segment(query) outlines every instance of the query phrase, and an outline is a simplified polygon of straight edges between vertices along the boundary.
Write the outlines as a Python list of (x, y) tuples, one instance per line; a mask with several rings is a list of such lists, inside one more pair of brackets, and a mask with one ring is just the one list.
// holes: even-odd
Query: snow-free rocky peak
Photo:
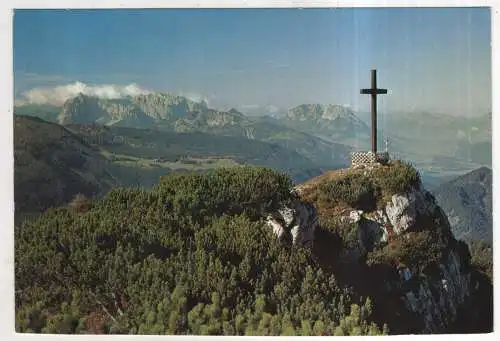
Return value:
[[(374, 278), (368, 280), (363, 276), (364, 285), (353, 281), (354, 285), (366, 286), (366, 281), (371, 281), (366, 293), (376, 299), (378, 305), (389, 309), (400, 309), (407, 314), (418, 316), (412, 321), (414, 329), (400, 332), (443, 332), (457, 319), (457, 312), (474, 290), (468, 268), (470, 256), (467, 246), (453, 237), (448, 219), (431, 194), (423, 188), (417, 171), (412, 167), (395, 160), (390, 165), (361, 170), (345, 169), (326, 173), (295, 188), (300, 197), (292, 206), (283, 208), (274, 215), (268, 217), (268, 224), (280, 239), (292, 234), (294, 244), (308, 246), (314, 249), (318, 243), (327, 248), (339, 248), (332, 255), (338, 255), (338, 265), (346, 269), (347, 277), (359, 272)], [(324, 241), (316, 238), (326, 232), (335, 234), (342, 240), (341, 244), (324, 245)], [(397, 325), (398, 321), (392, 321), (391, 325)], [(396, 319), (404, 317), (391, 317)]]

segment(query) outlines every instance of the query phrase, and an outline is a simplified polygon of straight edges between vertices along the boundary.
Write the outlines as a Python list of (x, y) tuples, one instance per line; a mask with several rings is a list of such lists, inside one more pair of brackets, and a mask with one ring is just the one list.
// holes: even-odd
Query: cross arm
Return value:
[(387, 94), (388, 89), (374, 89), (376, 90), (369, 88), (371, 89), (361, 89), (360, 93), (363, 94)]

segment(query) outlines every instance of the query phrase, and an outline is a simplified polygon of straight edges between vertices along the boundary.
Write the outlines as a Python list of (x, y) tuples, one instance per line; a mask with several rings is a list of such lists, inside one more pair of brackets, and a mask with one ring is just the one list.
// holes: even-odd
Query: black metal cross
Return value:
[(371, 118), (372, 132), (371, 136), (372, 144), (372, 152), (377, 154), (377, 95), (382, 94), (387, 94), (387, 89), (381, 89), (377, 88), (376, 69), (371, 69), (371, 88), (367, 89), (361, 89), (360, 94), (371, 94)]

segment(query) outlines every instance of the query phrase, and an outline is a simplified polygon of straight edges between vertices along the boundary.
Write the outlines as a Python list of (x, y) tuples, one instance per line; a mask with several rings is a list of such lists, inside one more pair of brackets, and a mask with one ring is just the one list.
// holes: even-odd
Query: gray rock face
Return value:
[(78, 123), (85, 124), (93, 122), (105, 114), (105, 112), (100, 108), (97, 97), (92, 97), (79, 94), (79, 95), (65, 102), (61, 111), (58, 118), (58, 123), (62, 125), (73, 123)]
[(396, 194), (392, 196), (391, 202), (387, 204), (385, 211), (394, 230), (394, 232), (398, 235), (406, 231), (414, 225), (417, 215), (422, 215), (429, 211), (429, 205), (425, 199), (425, 193), (418, 189), (413, 188), (410, 192), (404, 195)]
[(266, 222), (267, 225), (271, 228), (273, 232), (280, 241), (283, 241), (286, 236), (286, 235), (290, 233), (289, 231), (286, 231), (285, 227), (275, 218), (271, 216), (268, 216)]
[(81, 94), (65, 102), (59, 117), (59, 124), (82, 123), (90, 123), (97, 122), (108, 125), (120, 124), (124, 125), (133, 126), (138, 124), (142, 126), (158, 121), (173, 121), (186, 116), (191, 112), (206, 111), (207, 107), (205, 102), (194, 102), (183, 97), (170, 94), (155, 93), (150, 94), (118, 99), (105, 99)]
[[(366, 236), (368, 231), (376, 238), (373, 242), (374, 246), (382, 242), (387, 242), (391, 236), (396, 236), (401, 234), (414, 227), (417, 217), (426, 215), (429, 216), (435, 216), (441, 221), (438, 223), (444, 226), (449, 226), (446, 217), (440, 208), (436, 204), (431, 195), (423, 189), (413, 188), (408, 194), (397, 194), (393, 195), (390, 202), (388, 202), (385, 208), (371, 213), (370, 216), (366, 216), (363, 211), (351, 211), (349, 217), (352, 222), (359, 224), (359, 228), (363, 231), (362, 236)], [(367, 242), (362, 241), (364, 245)]]
[(152, 94), (142, 95), (133, 98), (133, 102), (139, 106), (145, 114), (156, 120), (174, 120), (185, 117), (188, 112), (200, 112), (206, 110), (207, 108), (206, 102), (202, 101), (193, 101), (181, 96), (177, 96), (169, 93), (150, 93)]
[[(434, 333), (443, 331), (456, 320), (458, 307), (463, 304), (472, 291), (470, 273), (463, 268), (458, 252), (454, 248), (450, 247), (437, 272), (431, 276), (419, 277), (408, 268), (401, 269), (399, 280), (389, 280), (384, 283), (387, 291), (393, 293), (397, 291), (401, 293), (400, 297), (409, 311), (420, 317), (424, 327), (423, 333)], [(355, 262), (380, 243), (391, 242), (391, 238), (401, 235), (411, 236), (408, 232), (412, 231), (420, 217), (425, 216), (435, 223), (435, 228), (450, 230), (448, 219), (431, 194), (421, 187), (412, 188), (408, 193), (394, 195), (384, 208), (376, 211), (367, 213), (360, 210), (354, 210), (341, 219), (355, 223), (358, 227), (357, 235), (358, 239), (357, 245), (342, 249), (340, 256), (342, 260), (348, 263)], [(312, 246), (314, 241), (314, 233), (318, 223), (318, 217), (315, 208), (311, 205), (296, 201), (292, 205), (279, 209), (274, 216), (268, 217), (267, 223), (277, 237), (281, 240), (287, 240), (297, 245)]]
[(314, 233), (318, 223), (318, 217), (315, 209), (313, 205), (296, 200), (291, 206), (283, 207), (277, 211), (275, 215), (267, 217), (267, 224), (273, 231), (280, 241), (290, 239), (294, 245), (299, 245), (308, 247), (312, 247), (314, 240)]
[(355, 211), (351, 211), (350, 214), (349, 218), (350, 218), (352, 222), (357, 223), (362, 219), (363, 210), (355, 210)]
[(387, 227), (389, 223), (388, 218), (384, 210), (379, 210), (375, 212), (375, 214), (369, 217), (365, 215), (363, 211), (359, 210), (351, 211), (349, 217), (348, 217), (351, 222), (358, 224), (358, 233), (359, 243), (365, 251), (369, 251), (373, 249), (373, 247), (383, 242), (387, 242), (389, 233)]
[(316, 228), (318, 224), (318, 217), (315, 209), (313, 205), (300, 202), (297, 201), (294, 208), (295, 214), (294, 213), (295, 220), (292, 224), (292, 228), (291, 230), (294, 244), (302, 245), (312, 247), (314, 240), (314, 233)]
[[(362, 211), (351, 211), (347, 219), (358, 224), (359, 247), (352, 251), (360, 257), (375, 246), (383, 242), (390, 242), (390, 238), (411, 231), (420, 216), (432, 217), (436, 227), (446, 230), (450, 230), (450, 225), (446, 216), (443, 211), (436, 203), (432, 195), (422, 188), (414, 188), (406, 194), (393, 195), (390, 202), (383, 209), (367, 214)], [(472, 290), (470, 283), (470, 274), (462, 270), (459, 255), (453, 250), (449, 250), (446, 258), (439, 267), (440, 271), (434, 276), (421, 280), (415, 289), (403, 293), (401, 297), (408, 309), (422, 317), (425, 328), (424, 332), (431, 333), (442, 331), (456, 319), (458, 305), (463, 303)], [(387, 283), (390, 290), (401, 287), (406, 278), (402, 278), (400, 283)]]
[(391, 237), (395, 237), (408, 231), (415, 226), (416, 221), (419, 216), (432, 216), (436, 218), (436, 223), (446, 229), (451, 228), (444, 212), (436, 203), (432, 195), (423, 188), (412, 188), (407, 194), (396, 194), (391, 197), (391, 202), (387, 203), (384, 209), (378, 210), (367, 215), (362, 210), (357, 210), (351, 211), (348, 218), (351, 222), (358, 223), (359, 229), (360, 243), (368, 250), (382, 242), (388, 242)]
[(458, 255), (452, 251), (448, 255), (447, 259), (440, 266), (440, 273), (438, 277), (421, 281), (417, 289), (405, 293), (404, 297), (407, 308), (411, 311), (423, 317), (425, 328), (423, 333), (435, 333), (443, 330), (456, 319), (458, 306), (463, 303), (470, 293), (470, 274), (461, 271), (461, 267)]

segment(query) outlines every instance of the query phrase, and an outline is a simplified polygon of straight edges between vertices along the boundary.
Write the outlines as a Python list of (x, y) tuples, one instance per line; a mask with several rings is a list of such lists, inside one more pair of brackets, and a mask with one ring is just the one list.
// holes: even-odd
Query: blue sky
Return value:
[(359, 88), (369, 86), (370, 69), (375, 66), (378, 70), (379, 85), (390, 89), (390, 94), (379, 101), (383, 110), (422, 110), (470, 116), (484, 114), (491, 109), (491, 25), (489, 8), (475, 8), (419, 9), (415, 8), (339, 9), (312, 9), (151, 10), (92, 10), (88, 11), (44, 10), (17, 10), (14, 16), (14, 69), (15, 89), (18, 94), (35, 87), (63, 85), (78, 81), (95, 85), (136, 83), (142, 88), (206, 97), (214, 107), (234, 106), (271, 105), (289, 107), (304, 103), (323, 103), (346, 104), (362, 111), (369, 108), (369, 97), (359, 95)]

